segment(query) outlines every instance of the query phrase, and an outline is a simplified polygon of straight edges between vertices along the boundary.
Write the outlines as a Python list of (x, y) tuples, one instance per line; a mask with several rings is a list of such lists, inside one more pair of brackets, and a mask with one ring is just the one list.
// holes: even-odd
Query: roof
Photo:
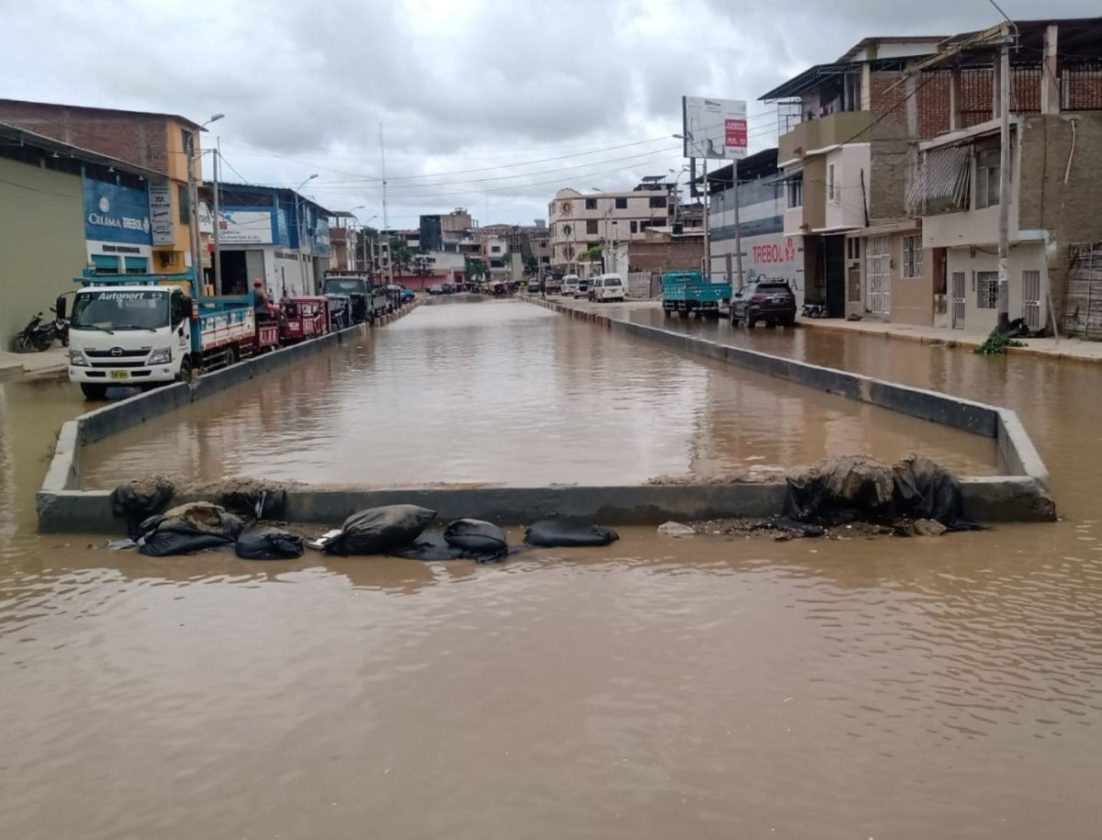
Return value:
[[(777, 173), (778, 165), (778, 148), (769, 148), (737, 161), (739, 181), (757, 180)], [(713, 185), (724, 186), (731, 184), (735, 162), (708, 173), (708, 182)], [(703, 183), (703, 174), (695, 179), (696, 183)]]
[(759, 101), (795, 98), (800, 96), (805, 92), (818, 86), (824, 79), (843, 75), (861, 70), (863, 62), (847, 61), (815, 65), (759, 97)]
[(199, 129), (200, 125), (186, 118), (176, 114), (111, 108), (103, 108), (91, 106), (76, 105), (0, 98), (0, 108), (6, 105), (28, 105), (32, 106), (110, 114), (116, 114), (140, 116), (165, 117), (180, 121), (195, 129)]
[(291, 188), (253, 184), (219, 181), (219, 190), (235, 190), (241, 192), (253, 192), (267, 194), (288, 194), (297, 197), (304, 202), (313, 205), (326, 215), (331, 216), (335, 214), (316, 201), (311, 199)]
[(0, 122), (0, 137), (12, 140), (14, 145), (31, 146), (72, 158), (115, 168), (119, 170), (160, 180), (164, 178), (164, 173), (157, 172), (114, 157), (63, 142), (5, 122)]
[(951, 36), (943, 35), (905, 35), (903, 36), (870, 36), (863, 38), (838, 58), (838, 62), (842, 62), (854, 60), (854, 55), (870, 46), (877, 46), (881, 44), (902, 44), (946, 41)]
[[(1013, 62), (1041, 63), (1044, 51), (1044, 33), (1050, 25), (1058, 26), (1058, 52), (1062, 64), (1096, 63), (1102, 60), (1102, 17), (1091, 18), (1024, 20), (1012, 21), (1012, 27), (1017, 29), (1019, 38), (1017, 46), (1010, 51)], [(989, 49), (980, 49), (986, 42), (997, 41), (1001, 34), (1002, 24), (983, 30), (959, 33), (943, 40), (939, 47), (939, 54), (952, 53), (928, 65), (942, 67), (976, 65), (989, 66), (993, 60)]]

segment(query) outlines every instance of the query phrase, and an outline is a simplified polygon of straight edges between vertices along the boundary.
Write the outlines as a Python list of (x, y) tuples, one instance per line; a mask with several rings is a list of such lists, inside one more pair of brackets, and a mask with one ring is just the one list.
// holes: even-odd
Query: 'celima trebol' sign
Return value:
[(722, 159), (733, 160), (746, 157), (748, 144), (747, 121), (747, 103), (743, 100), (735, 100), (687, 96), (682, 98), (683, 108), (684, 156), (692, 158)]

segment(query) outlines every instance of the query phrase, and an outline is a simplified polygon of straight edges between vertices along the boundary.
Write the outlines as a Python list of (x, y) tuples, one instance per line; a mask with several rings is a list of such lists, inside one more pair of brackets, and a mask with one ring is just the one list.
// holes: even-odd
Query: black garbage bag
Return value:
[(255, 482), (245, 481), (231, 484), (216, 499), (217, 503), (236, 514), (257, 519), (282, 519), (285, 514), (287, 498), (286, 490), (279, 486), (260, 485)]
[(783, 515), (798, 522), (837, 525), (861, 520), (878, 521), (890, 516), (893, 502), (894, 482), (892, 470), (887, 465), (866, 456), (852, 455), (825, 459), (812, 468), (786, 477), (786, 496)]
[(505, 533), (500, 527), (492, 523), (480, 520), (463, 518), (453, 521), (444, 530), (444, 538), (449, 545), (461, 549), (469, 556), (476, 556), (480, 558), (493, 559), (506, 556), (509, 552)]
[(353, 514), (344, 521), (340, 534), (325, 545), (326, 553), (343, 555), (364, 554), (382, 554), (409, 544), (415, 540), (436, 515), (435, 511), (414, 505), (400, 504), (367, 509)]
[(390, 550), (388, 554), (398, 557), (429, 562), (457, 560), (466, 557), (463, 549), (449, 544), (441, 531), (423, 533), (415, 540), (407, 545)]
[(525, 541), (528, 545), (542, 547), (567, 547), (606, 546), (619, 539), (618, 533), (611, 529), (601, 527), (581, 517), (565, 516), (553, 516), (536, 522), (529, 526), (525, 534)]
[(895, 507), (898, 513), (917, 519), (935, 520), (951, 530), (974, 530), (980, 527), (964, 518), (963, 511), (963, 501), (959, 482), (954, 476), (937, 463), (925, 457), (910, 456), (894, 464), (893, 471)]
[(110, 496), (112, 515), (125, 519), (129, 538), (137, 538), (141, 533), (141, 523), (154, 515), (162, 513), (171, 501), (175, 489), (173, 483), (161, 477), (153, 477), (148, 479), (120, 484), (112, 492)]
[(304, 542), (302, 537), (274, 527), (261, 525), (255, 525), (246, 529), (239, 535), (235, 547), (235, 551), (238, 557), (254, 560), (274, 560), (298, 558), (304, 554)]
[(205, 549), (229, 545), (233, 543), (242, 530), (242, 522), (238, 517), (227, 512), (219, 506), (204, 502), (196, 502), (177, 507), (149, 518), (141, 524), (141, 535), (137, 541), (140, 553), (151, 556), (163, 556), (185, 554)]

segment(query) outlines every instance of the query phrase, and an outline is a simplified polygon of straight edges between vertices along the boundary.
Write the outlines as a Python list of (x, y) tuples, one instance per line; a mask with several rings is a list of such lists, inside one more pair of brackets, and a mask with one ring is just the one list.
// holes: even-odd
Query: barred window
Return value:
[(977, 307), (981, 309), (997, 309), (997, 301), (998, 271), (976, 272)]
[(911, 278), (923, 276), (923, 257), (921, 236), (904, 236), (903, 241), (903, 277)]

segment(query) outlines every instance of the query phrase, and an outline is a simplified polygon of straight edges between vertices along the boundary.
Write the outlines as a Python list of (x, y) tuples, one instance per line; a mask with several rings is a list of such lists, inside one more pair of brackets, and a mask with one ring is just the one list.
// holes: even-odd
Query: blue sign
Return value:
[(148, 245), (152, 244), (148, 191), (84, 178), (83, 183), (83, 203), (86, 239), (90, 241), (102, 241)]

